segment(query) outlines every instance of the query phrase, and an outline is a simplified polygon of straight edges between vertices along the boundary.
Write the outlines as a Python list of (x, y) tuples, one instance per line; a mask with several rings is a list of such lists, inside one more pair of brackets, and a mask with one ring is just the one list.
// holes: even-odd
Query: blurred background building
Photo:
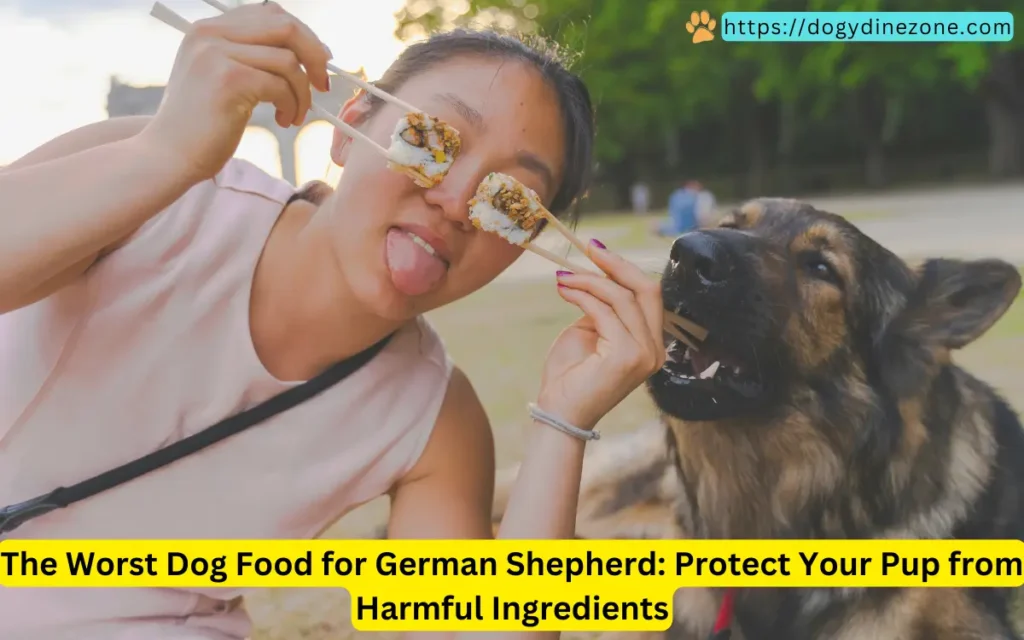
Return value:
[[(262, 103), (254, 110), (249, 129), (256, 128), (272, 135), (276, 144), (276, 153), (279, 165), (279, 175), (293, 184), (298, 184), (300, 180), (298, 172), (298, 140), (307, 127), (326, 121), (315, 113), (310, 113), (302, 127), (281, 128), (275, 121), (275, 108), (270, 104)], [(136, 86), (121, 82), (117, 77), (112, 77), (107, 100), (107, 117), (116, 117), (155, 114), (161, 102), (164, 90), (164, 86)], [(318, 94), (318, 99), (332, 105), (340, 105), (352, 95), (352, 88), (345, 83), (333, 80), (335, 74), (332, 74), (331, 92), (327, 94)], [(365, 70), (361, 68), (352, 73), (363, 80), (367, 79)]]

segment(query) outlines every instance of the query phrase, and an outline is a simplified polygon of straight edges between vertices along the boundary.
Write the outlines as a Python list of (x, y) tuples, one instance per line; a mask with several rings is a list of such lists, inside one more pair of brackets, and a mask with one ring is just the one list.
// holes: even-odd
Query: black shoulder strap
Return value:
[(336, 364), (301, 385), (288, 389), (254, 407), (225, 419), (199, 432), (128, 463), (68, 487), (60, 487), (48, 493), (26, 501), (0, 509), (0, 536), (13, 530), (29, 520), (85, 499), (167, 465), (248, 428), (311, 398), (339, 382), (365, 365), (385, 347), (393, 333), (365, 350)]

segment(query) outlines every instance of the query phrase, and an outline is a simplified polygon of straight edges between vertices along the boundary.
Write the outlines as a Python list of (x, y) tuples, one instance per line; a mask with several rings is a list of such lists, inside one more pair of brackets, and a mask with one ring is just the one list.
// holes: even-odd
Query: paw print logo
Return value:
[(693, 43), (701, 43), (713, 40), (715, 36), (713, 32), (717, 24), (716, 20), (711, 17), (708, 11), (704, 10), (699, 13), (695, 11), (691, 13), (690, 20), (685, 26), (686, 30), (693, 35)]

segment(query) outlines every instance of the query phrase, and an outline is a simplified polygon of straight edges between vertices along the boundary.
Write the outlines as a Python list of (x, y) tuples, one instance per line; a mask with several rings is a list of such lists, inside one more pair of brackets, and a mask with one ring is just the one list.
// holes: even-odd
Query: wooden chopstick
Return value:
[[(375, 95), (382, 99), (398, 106), (409, 112), (420, 113), (424, 113), (422, 110), (388, 93), (352, 74), (328, 62), (326, 66), (330, 71), (334, 71), (337, 75), (358, 86), (366, 91)], [(208, 5), (222, 12), (226, 12), (231, 9), (218, 0), (202, 0)]]
[(370, 145), (388, 160), (394, 161), (388, 150), (355, 128), (347, 124), (327, 109), (314, 101), (312, 104), (312, 110), (316, 112), (322, 117), (338, 128), (352, 136)]
[(231, 9), (230, 8), (217, 0), (203, 0), (207, 4), (222, 12), (222, 13), (227, 12)]
[[(549, 211), (543, 206), (538, 204), (542, 214), (576, 249), (589, 258), (589, 251), (587, 246), (569, 229)], [(697, 340), (702, 341), (707, 337), (708, 331), (699, 325), (670, 311), (665, 310), (666, 325), (678, 324), (682, 329), (690, 334)], [(544, 252), (550, 254), (544, 256), (569, 269), (567, 262), (562, 262), (556, 255)], [(696, 348), (690, 340), (677, 333), (673, 333), (674, 336), (687, 342), (691, 347)], [(527, 244), (527, 248), (532, 248)]]
[(191, 23), (186, 19), (158, 1), (151, 7), (150, 15), (183, 33), (187, 33), (191, 27)]
[(543, 216), (579, 251), (584, 255), (587, 255), (587, 248), (585, 244), (553, 214), (544, 207), (538, 203), (540, 209)]
[(678, 315), (666, 309), (665, 313), (666, 318), (671, 320), (674, 324), (678, 325), (698, 340), (702, 341), (706, 339), (708, 331), (704, 328), (690, 320)]
[[(663, 319), (663, 330), (698, 352), (699, 348), (695, 341), (703, 341), (707, 334), (706, 330), (692, 322), (665, 309)], [(600, 275), (592, 270), (573, 263), (567, 259), (547, 250), (528, 242), (520, 246), (558, 265), (575, 273), (588, 273), (596, 275)], [(692, 338), (675, 326), (675, 324), (681, 324), (684, 331), (694, 334)]]
[(687, 346), (695, 351), (699, 351), (698, 345), (689, 337), (669, 322), (666, 322), (663, 326), (664, 331), (687, 345)]
[(426, 114), (422, 110), (407, 102), (389, 94), (370, 83), (363, 80), (357, 76), (343, 70), (329, 62), (326, 65), (329, 70), (333, 71), (339, 76), (360, 87), (369, 93), (376, 95), (382, 99), (402, 108), (408, 112)]
[(520, 245), (525, 249), (575, 273), (596, 273), (591, 270), (576, 264), (560, 256), (541, 247), (535, 246), (530, 242)]
[[(349, 135), (368, 144), (386, 159), (394, 161), (388, 150), (355, 128), (347, 124), (327, 109), (314, 101), (312, 105), (312, 110), (319, 114), (323, 118)], [(192, 23), (158, 1), (153, 6), (150, 13), (154, 17), (186, 34)], [(211, 2), (216, 0), (203, 0)]]

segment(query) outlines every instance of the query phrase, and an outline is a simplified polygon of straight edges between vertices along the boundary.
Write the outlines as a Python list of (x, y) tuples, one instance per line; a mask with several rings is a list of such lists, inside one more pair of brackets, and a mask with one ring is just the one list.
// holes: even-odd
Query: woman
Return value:
[[(310, 104), (310, 87), (327, 90), (326, 48), (304, 24), (273, 3), (248, 5), (197, 24), (181, 45), (162, 104), (154, 117), (94, 124), (54, 139), (0, 174), (0, 297), (0, 505), (11, 504), (90, 477), (204, 429), (392, 336), (380, 354), (341, 384), (235, 437), (94, 497), (25, 523), (14, 535), (21, 538), (312, 538), (353, 507), (384, 494), (392, 496), (389, 535), (396, 538), (489, 538), (495, 454), (488, 419), (468, 380), (453, 364), (421, 314), (467, 295), (491, 281), (518, 257), (522, 250), (469, 224), (466, 202), (488, 171), (505, 171), (532, 187), (556, 213), (566, 210), (587, 184), (593, 133), (589, 97), (581, 82), (543, 52), (491, 33), (453, 32), (410, 47), (382, 78), (381, 87), (454, 125), (462, 133), (463, 149), (443, 184), (426, 191), (391, 169), (369, 145), (336, 132), (331, 159), (345, 170), (334, 193), (323, 187), (293, 194), (289, 185), (231, 157), (256, 104), (273, 102), (282, 126), (302, 122)], [(591, 256), (611, 277), (564, 273), (557, 278), (560, 296), (584, 312), (552, 345), (539, 382), (538, 407), (586, 431), (662, 364), (660, 295), (651, 278), (597, 245)], [(66, 638), (241, 638), (250, 628), (234, 590), (211, 589), (0, 590), (0, 638)], [(533, 421), (520, 476), (498, 535), (505, 538), (571, 538), (585, 440)], [(344, 104), (340, 117), (386, 147), (400, 110), (360, 94)]]

